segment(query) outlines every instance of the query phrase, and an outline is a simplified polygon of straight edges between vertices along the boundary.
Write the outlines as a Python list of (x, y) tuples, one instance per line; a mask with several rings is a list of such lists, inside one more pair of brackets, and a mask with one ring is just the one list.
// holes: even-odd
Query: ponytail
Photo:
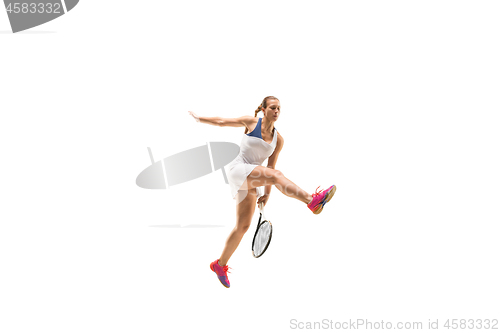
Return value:
[(258, 105), (260, 106), (255, 110), (255, 117), (257, 117), (258, 112), (262, 111), (262, 104)]

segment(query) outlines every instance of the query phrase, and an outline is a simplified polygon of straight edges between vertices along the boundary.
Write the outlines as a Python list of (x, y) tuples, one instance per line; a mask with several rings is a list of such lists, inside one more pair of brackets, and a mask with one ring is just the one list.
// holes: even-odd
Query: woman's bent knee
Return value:
[(282, 172), (278, 170), (274, 170), (272, 173), (272, 180), (274, 184), (275, 184), (279, 183), (279, 179), (285, 176), (283, 174)]
[(250, 224), (245, 224), (243, 225), (237, 225), (236, 230), (238, 232), (243, 233), (243, 234), (247, 232), (250, 227)]

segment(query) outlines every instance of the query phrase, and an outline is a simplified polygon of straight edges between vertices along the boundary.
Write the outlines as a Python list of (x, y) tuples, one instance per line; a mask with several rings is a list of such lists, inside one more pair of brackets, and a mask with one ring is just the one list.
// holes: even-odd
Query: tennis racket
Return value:
[(252, 244), (252, 253), (255, 258), (262, 256), (267, 249), (270, 243), (272, 235), (272, 226), (271, 222), (266, 219), (264, 213), (263, 204), (262, 201), (259, 205), (260, 213), (259, 221), (255, 232)]

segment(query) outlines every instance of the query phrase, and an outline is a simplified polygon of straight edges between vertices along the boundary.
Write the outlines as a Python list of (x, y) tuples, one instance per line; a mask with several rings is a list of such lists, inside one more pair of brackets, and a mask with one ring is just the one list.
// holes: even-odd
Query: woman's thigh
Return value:
[(251, 223), (255, 210), (257, 198), (257, 193), (255, 188), (248, 190), (240, 190), (238, 191), (236, 199), (238, 203), (236, 207), (236, 214), (237, 218), (236, 225), (237, 228), (241, 228), (245, 231), (247, 230)]
[(280, 171), (262, 166), (256, 166), (253, 170), (247, 177), (245, 181), (239, 189), (242, 190), (254, 189), (257, 187), (269, 185), (274, 185), (276, 177), (278, 177), (281, 173)]

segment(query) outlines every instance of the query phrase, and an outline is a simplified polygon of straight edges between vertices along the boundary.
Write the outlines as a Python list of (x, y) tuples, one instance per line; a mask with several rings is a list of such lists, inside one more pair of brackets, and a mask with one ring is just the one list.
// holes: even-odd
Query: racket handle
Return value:
[[(263, 218), (264, 218), (265, 221), (264, 210), (264, 206), (263, 202), (260, 202), (259, 205), (258, 205)], [(257, 187), (257, 189), (259, 197), (263, 196), (263, 193), (264, 191), (262, 187)]]
[(265, 218), (264, 211), (264, 206), (263, 202), (260, 202), (259, 205), (260, 212), (262, 216), (263, 219), (266, 220)]

